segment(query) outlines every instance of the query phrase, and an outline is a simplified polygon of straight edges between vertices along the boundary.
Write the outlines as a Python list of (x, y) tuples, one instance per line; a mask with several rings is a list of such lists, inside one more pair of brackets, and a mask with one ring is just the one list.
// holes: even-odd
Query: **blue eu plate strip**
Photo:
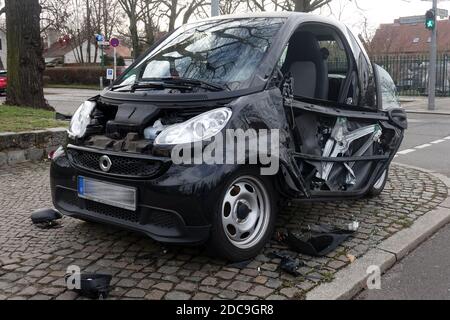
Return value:
[(84, 195), (85, 191), (84, 177), (78, 177), (78, 192), (80, 195)]

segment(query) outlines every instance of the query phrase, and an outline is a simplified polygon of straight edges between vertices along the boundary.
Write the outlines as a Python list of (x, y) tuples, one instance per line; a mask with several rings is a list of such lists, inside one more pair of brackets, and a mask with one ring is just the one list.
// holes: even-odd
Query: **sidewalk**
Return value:
[(437, 114), (450, 115), (450, 98), (448, 97), (443, 98), (439, 97), (436, 98), (436, 110), (432, 111), (428, 111), (428, 97), (417, 97), (401, 96), (400, 99), (402, 107), (409, 113), (428, 114)]
[[(0, 289), (0, 299), (82, 299), (75, 293), (67, 290), (64, 279), (68, 266), (78, 265), (83, 272), (103, 272), (113, 275), (111, 295), (109, 299), (189, 300), (194, 299), (323, 299), (351, 298), (361, 290), (366, 282), (368, 266), (377, 265), (384, 271), (450, 219), (450, 212), (441, 209), (448, 195), (448, 186), (435, 175), (420, 170), (394, 164), (390, 173), (390, 179), (385, 192), (378, 198), (324, 203), (310, 203), (292, 202), (290, 206), (283, 208), (278, 216), (277, 229), (281, 231), (288, 227), (295, 230), (300, 230), (308, 225), (320, 223), (337, 224), (355, 220), (360, 222), (360, 228), (353, 238), (344, 243), (326, 257), (316, 258), (291, 252), (287, 247), (274, 240), (270, 242), (259, 256), (241, 265), (230, 265), (225, 261), (207, 256), (201, 247), (174, 247), (166, 248), (146, 237), (105, 225), (85, 223), (69, 218), (64, 218), (60, 229), (42, 230), (32, 225), (29, 218), (34, 209), (52, 207), (49, 186), (48, 163), (27, 163), (0, 170)], [(308, 278), (292, 276), (279, 269), (280, 259), (273, 258), (271, 252), (282, 252), (305, 263), (299, 271)], [(20, 199), (19, 203), (10, 199)]]

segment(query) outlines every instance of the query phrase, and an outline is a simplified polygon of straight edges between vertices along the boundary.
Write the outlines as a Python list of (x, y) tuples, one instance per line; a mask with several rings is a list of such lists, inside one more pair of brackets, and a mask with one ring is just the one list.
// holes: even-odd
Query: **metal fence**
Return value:
[[(428, 95), (429, 71), (429, 55), (409, 56), (375, 56), (371, 57), (372, 62), (378, 64), (389, 72), (398, 88), (399, 95), (408, 96), (415, 96)], [(440, 54), (437, 59), (436, 96), (450, 96), (450, 54)], [(346, 61), (329, 61), (329, 66), (330, 70), (338, 70), (346, 67)]]
[[(392, 76), (397, 86), (400, 95), (416, 96), (419, 95), (428, 95), (429, 71), (429, 56), (377, 56), (372, 58), (373, 62), (386, 69)], [(450, 60), (448, 54), (438, 55), (437, 64), (436, 87), (436, 95), (441, 96), (450, 96)]]

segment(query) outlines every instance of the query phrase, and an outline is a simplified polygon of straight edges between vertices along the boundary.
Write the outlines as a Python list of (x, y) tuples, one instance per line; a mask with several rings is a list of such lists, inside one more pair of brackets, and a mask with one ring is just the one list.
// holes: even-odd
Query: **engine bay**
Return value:
[(158, 135), (165, 129), (170, 126), (182, 123), (208, 110), (203, 108), (172, 108), (162, 109), (153, 105), (147, 105), (126, 103), (119, 106), (115, 105), (106, 104), (99, 102), (91, 116), (91, 123), (88, 125), (86, 134), (82, 142), (83, 146), (104, 150), (143, 154), (152, 154), (155, 140)]

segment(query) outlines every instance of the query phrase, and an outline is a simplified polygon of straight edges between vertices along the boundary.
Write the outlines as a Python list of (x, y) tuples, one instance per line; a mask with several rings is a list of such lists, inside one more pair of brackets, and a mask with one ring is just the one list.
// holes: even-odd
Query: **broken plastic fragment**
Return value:
[[(326, 225), (315, 225), (309, 226), (309, 230), (298, 233), (288, 232), (287, 239), (286, 241), (289, 246), (298, 253), (319, 257), (325, 256), (335, 250), (340, 245), (353, 235), (355, 231), (353, 230), (345, 230), (332, 226)], [(354, 229), (358, 229), (356, 228), (360, 224), (356, 222), (351, 227)]]
[[(102, 300), (107, 298), (109, 294), (110, 290), (110, 283), (112, 279), (112, 276), (108, 274), (80, 274), (80, 281), (79, 283), (80, 287), (73, 290), (82, 296), (92, 299), (97, 299)], [(66, 285), (73, 275), (69, 274), (65, 276)]]
[(63, 218), (63, 215), (57, 211), (53, 209), (41, 209), (36, 211), (31, 215), (31, 219), (33, 223), (34, 224), (41, 228), (47, 229), (50, 228), (60, 227), (60, 225), (57, 221)]

